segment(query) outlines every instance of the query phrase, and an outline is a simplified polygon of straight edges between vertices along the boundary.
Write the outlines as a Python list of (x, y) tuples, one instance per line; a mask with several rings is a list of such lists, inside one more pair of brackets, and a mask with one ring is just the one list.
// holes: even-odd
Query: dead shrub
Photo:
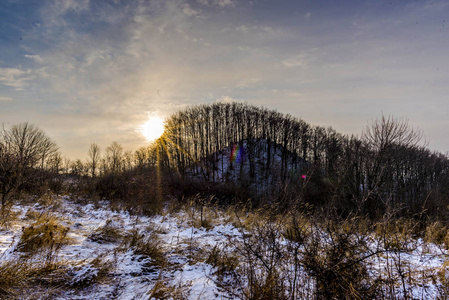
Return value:
[(358, 218), (349, 218), (341, 221), (333, 220), (328, 216), (321, 218), (325, 222), (320, 223), (315, 221), (311, 224), (310, 235), (304, 240), (300, 258), (300, 264), (308, 275), (315, 280), (315, 294), (318, 299), (370, 299), (378, 297), (381, 287), (381, 283), (378, 277), (370, 275), (368, 259), (378, 254), (376, 249), (372, 250), (369, 245), (370, 241), (369, 236), (366, 232), (359, 232)]
[(236, 249), (236, 253), (245, 262), (239, 265), (239, 273), (241, 273), (242, 281), (247, 281), (246, 285), (242, 287), (240, 297), (248, 299), (288, 299), (288, 288), (287, 286), (288, 278), (291, 274), (288, 270), (288, 255), (285, 251), (284, 247), (281, 243), (281, 228), (279, 224), (271, 222), (267, 217), (258, 219), (254, 220), (248, 233), (242, 233), (243, 241), (241, 242), (233, 241), (233, 245)]

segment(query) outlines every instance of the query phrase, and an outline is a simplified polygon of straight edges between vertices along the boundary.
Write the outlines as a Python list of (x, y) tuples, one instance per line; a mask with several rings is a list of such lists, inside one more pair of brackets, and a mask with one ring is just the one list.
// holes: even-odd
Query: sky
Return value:
[(148, 144), (140, 129), (151, 116), (168, 117), (174, 112), (192, 105), (213, 103), (219, 101), (236, 101), (264, 107), (293, 115), (313, 125), (330, 126), (342, 133), (360, 135), (366, 124), (384, 114), (408, 119), (410, 125), (421, 130), (430, 149), (446, 153), (449, 149), (449, 4), (447, 0), (424, 1), (397, 1), (247, 0), (109, 0), (1, 0), (0, 5), (0, 123), (10, 125), (29, 122), (44, 130), (58, 145), (62, 154), (70, 158), (86, 158), (89, 145), (95, 141), (103, 150), (115, 140), (127, 150), (134, 150)]

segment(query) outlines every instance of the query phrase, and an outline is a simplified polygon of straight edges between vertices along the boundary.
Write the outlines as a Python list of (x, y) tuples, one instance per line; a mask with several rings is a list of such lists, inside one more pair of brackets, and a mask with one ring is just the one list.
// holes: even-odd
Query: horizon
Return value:
[(299, 118), (313, 125), (333, 128), (340, 133), (360, 135), (368, 122), (384, 115), (407, 118), (411, 127), (421, 129), (431, 150), (447, 153), (449, 146), (446, 130), (449, 124), (449, 87), (445, 81), (449, 76), (449, 61), (446, 54), (449, 43), (446, 15), (449, 11), (449, 3), (442, 1), (415, 1), (406, 3), (393, 1), (344, 1), (337, 4), (324, 1), (245, 1), (239, 0), (96, 1), (81, 0), (43, 1), (6, 0), (0, 4), (0, 14), (4, 24), (0, 30), (2, 45), (0, 52), (0, 122), (13, 125), (26, 122), (36, 125), (57, 143), (62, 154), (72, 159), (85, 159), (90, 143), (97, 143), (103, 151), (115, 140), (127, 150), (135, 150), (148, 144), (148, 137), (142, 130), (151, 117), (165, 118), (177, 111), (192, 105), (234, 101), (260, 106)]

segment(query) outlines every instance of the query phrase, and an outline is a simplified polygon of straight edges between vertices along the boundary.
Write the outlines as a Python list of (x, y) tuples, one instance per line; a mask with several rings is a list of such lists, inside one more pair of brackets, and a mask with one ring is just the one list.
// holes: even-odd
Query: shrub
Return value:
[(315, 281), (316, 296), (320, 299), (356, 299), (360, 298), (367, 299), (376, 298), (378, 292), (380, 287), (378, 280), (369, 271), (367, 261), (368, 258), (376, 254), (370, 250), (369, 246), (368, 235), (365, 233), (359, 233), (357, 229), (357, 219), (347, 219), (340, 222), (330, 220), (328, 216), (323, 224), (314, 223), (312, 232), (304, 242), (304, 251), (300, 261), (305, 270)]

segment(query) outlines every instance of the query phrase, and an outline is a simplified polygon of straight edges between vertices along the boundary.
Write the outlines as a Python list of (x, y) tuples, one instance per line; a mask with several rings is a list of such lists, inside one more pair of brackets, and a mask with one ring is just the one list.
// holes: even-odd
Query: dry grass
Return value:
[(35, 221), (41, 218), (44, 213), (42, 212), (40, 212), (34, 209), (30, 208), (31, 209), (28, 209), (25, 215), (24, 221)]
[(67, 273), (70, 277), (66, 281), (66, 285), (72, 287), (80, 288), (84, 288), (91, 285), (95, 283), (104, 282), (110, 279), (108, 276), (114, 268), (115, 262), (110, 260), (106, 260), (104, 253), (92, 259), (88, 259), (84, 260), (75, 265), (70, 267)]
[(102, 243), (114, 243), (118, 242), (122, 240), (123, 236), (122, 232), (118, 229), (115, 223), (110, 219), (108, 219), (105, 224), (104, 226), (98, 228), (88, 236), (88, 239), (93, 242)]
[(22, 287), (27, 283), (29, 274), (29, 266), (26, 261), (15, 259), (14, 260), (4, 261), (0, 264), (0, 299), (6, 299), (7, 297), (11, 297), (15, 295), (17, 290)]
[(425, 237), (424, 238), (426, 242), (435, 244), (440, 245), (444, 244), (447, 250), (448, 248), (449, 250), (449, 233), (448, 228), (438, 221), (437, 221), (427, 226), (425, 233)]
[(308, 238), (311, 233), (311, 225), (309, 220), (306, 216), (299, 214), (291, 214), (288, 216), (277, 221), (280, 223), (282, 229), (281, 231), (283, 236), (290, 241), (298, 243), (302, 243)]
[(219, 246), (215, 245), (210, 251), (207, 258), (205, 262), (215, 267), (216, 269), (214, 274), (222, 277), (231, 273), (235, 271), (239, 264), (239, 259), (236, 254), (226, 252), (223, 248), (221, 250)]
[(164, 250), (162, 246), (162, 242), (158, 236), (156, 232), (152, 231), (146, 234), (141, 233), (136, 230), (132, 230), (129, 234), (124, 237), (122, 244), (120, 248), (125, 249), (132, 248), (135, 254), (140, 255), (151, 258), (152, 264), (159, 267), (163, 267), (167, 265), (167, 262)]
[[(64, 263), (42, 263), (41, 255), (38, 254), (31, 258), (25, 259), (22, 257), (4, 261), (0, 265), (0, 299), (52, 299), (68, 289), (83, 289), (95, 283), (104, 282), (109, 280), (109, 275), (114, 265), (113, 262), (105, 260), (102, 256), (79, 262), (74, 265), (68, 265)], [(30, 290), (33, 290), (31, 295)]]
[(186, 209), (193, 226), (196, 228), (203, 228), (207, 230), (213, 229), (215, 226), (214, 222), (211, 220), (217, 219), (218, 217), (218, 213), (212, 208), (214, 207), (202, 206), (191, 206), (190, 208)]
[(70, 228), (61, 225), (59, 218), (46, 214), (39, 217), (36, 222), (23, 229), (22, 235), (16, 249), (21, 252), (27, 257), (36, 256), (37, 253), (42, 253), (48, 263), (53, 261), (59, 249), (64, 245), (68, 244), (71, 240), (66, 236)]
[(155, 283), (155, 284), (153, 288), (150, 293), (148, 293), (150, 297), (148, 298), (152, 299), (165, 300), (165, 299), (182, 300), (187, 299), (187, 294), (184, 289), (182, 285), (178, 285), (170, 283), (168, 280), (160, 279)]

